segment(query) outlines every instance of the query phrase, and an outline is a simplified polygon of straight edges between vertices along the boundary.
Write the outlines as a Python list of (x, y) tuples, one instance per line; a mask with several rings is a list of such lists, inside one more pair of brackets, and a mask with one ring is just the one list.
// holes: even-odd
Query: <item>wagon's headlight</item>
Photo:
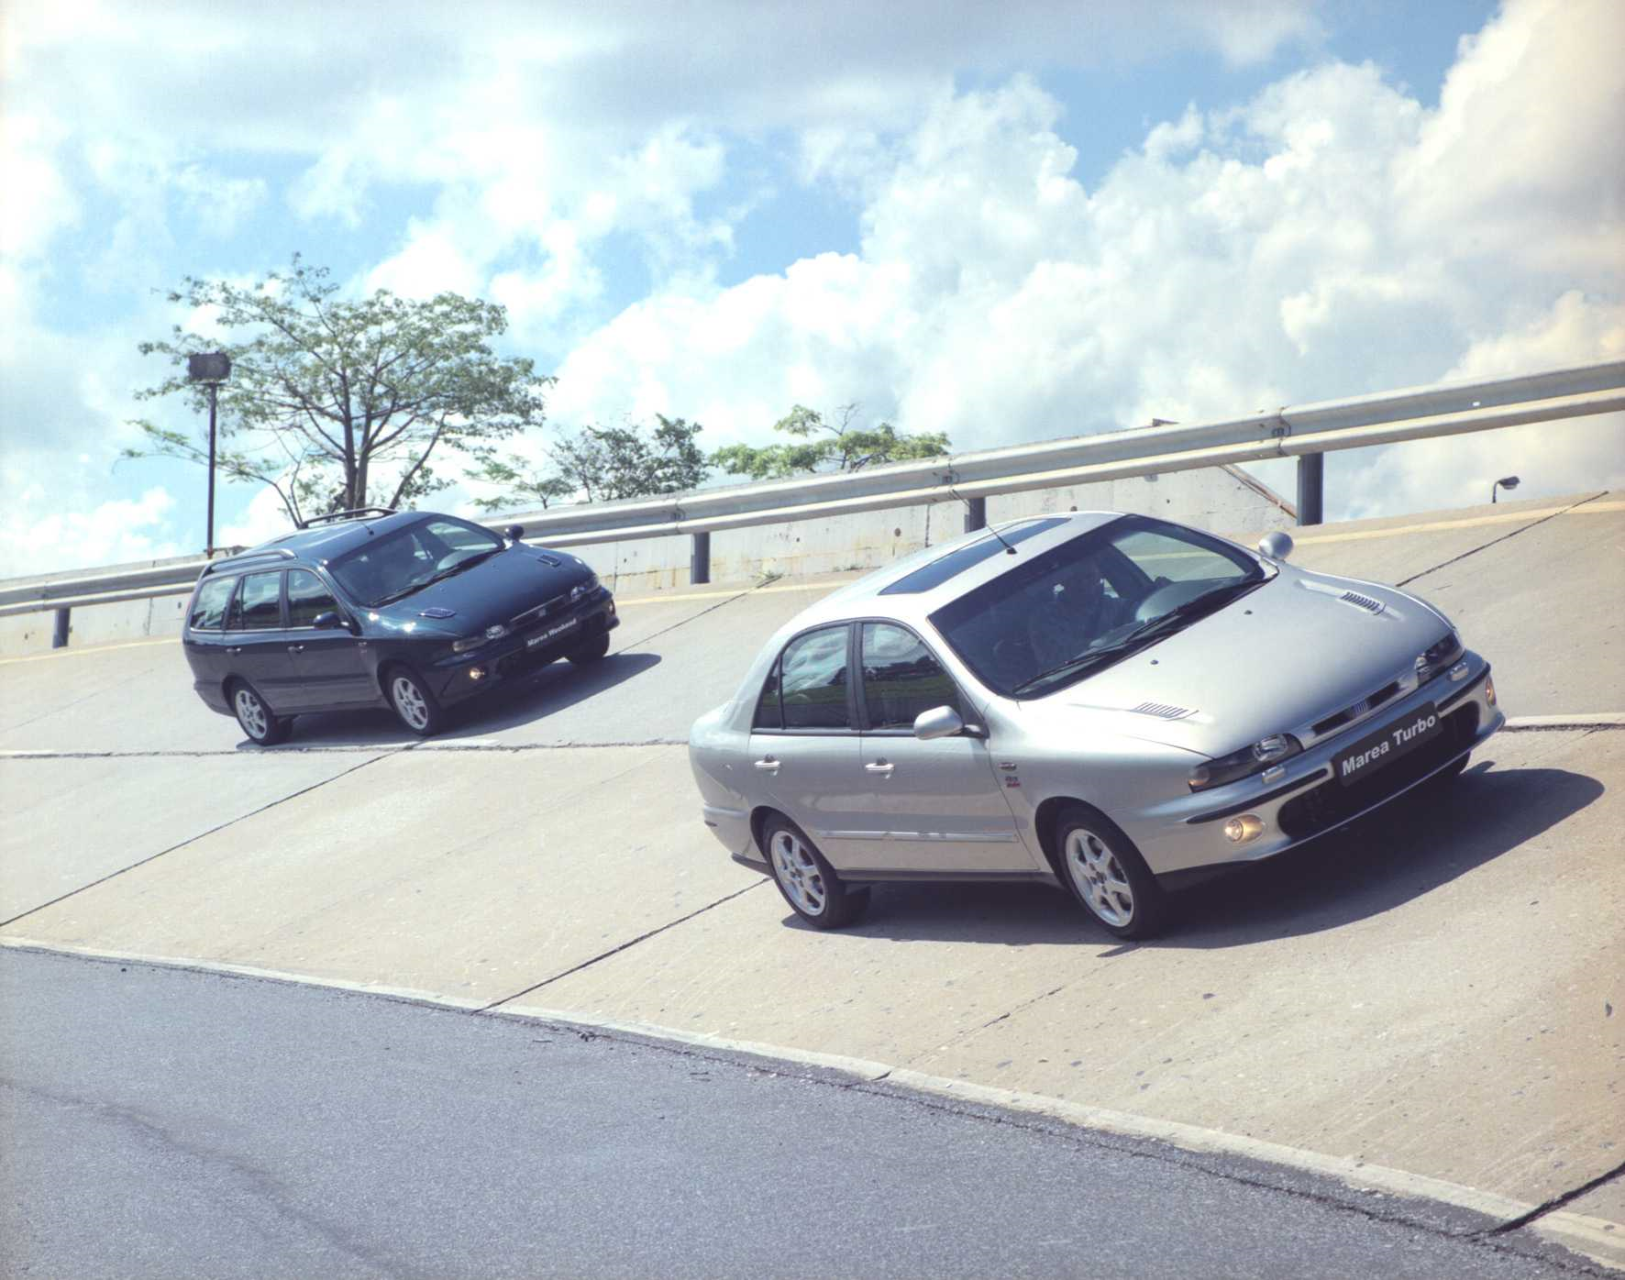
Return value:
[(1462, 651), (1462, 646), (1458, 633), (1453, 629), (1440, 640), (1415, 659), (1415, 668), (1419, 683), (1425, 683), (1447, 667), (1459, 657)]
[(1248, 747), (1197, 766), (1190, 772), (1189, 785), (1192, 791), (1205, 790), (1244, 778), (1285, 760), (1301, 752), (1301, 744), (1292, 735), (1271, 735)]
[(508, 635), (508, 628), (501, 624), (494, 624), (479, 635), (458, 639), (453, 642), (453, 651), (459, 653), (466, 652)]
[(569, 599), (573, 602), (598, 589), (599, 581), (595, 575), (591, 575), (587, 579), (571, 588)]

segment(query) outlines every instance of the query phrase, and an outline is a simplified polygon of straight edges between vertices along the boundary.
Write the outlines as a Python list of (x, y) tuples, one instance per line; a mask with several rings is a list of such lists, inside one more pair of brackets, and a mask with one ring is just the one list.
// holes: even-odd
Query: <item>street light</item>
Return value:
[(1509, 476), (1497, 480), (1492, 486), (1492, 505), (1496, 504), (1497, 491), (1504, 488), (1509, 491), (1516, 489), (1520, 482), (1520, 478), (1516, 476)]
[(216, 439), (216, 411), (218, 386), (229, 378), (231, 365), (230, 357), (223, 353), (209, 353), (188, 355), (188, 381), (206, 385), (208, 389), (209, 411), (209, 444), (206, 555), (212, 557), (213, 552)]

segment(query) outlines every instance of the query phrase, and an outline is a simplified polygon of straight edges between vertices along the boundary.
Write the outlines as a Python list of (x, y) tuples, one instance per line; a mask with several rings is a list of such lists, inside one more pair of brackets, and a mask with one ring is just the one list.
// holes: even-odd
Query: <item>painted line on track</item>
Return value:
[[(717, 1052), (750, 1056), (854, 1076), (862, 1083), (895, 1086), (945, 1099), (1024, 1113), (1115, 1136), (1159, 1142), (1198, 1154), (1237, 1157), (1333, 1179), (1356, 1191), (1444, 1203), (1508, 1223), (1537, 1212), (1538, 1206), (1507, 1196), (1416, 1173), (1191, 1124), (1098, 1107), (1034, 1093), (999, 1088), (936, 1076), (871, 1060), (760, 1043), (537, 1006), (486, 1008), (486, 1002), (446, 996), (429, 991), (233, 964), (105, 950), (11, 937), (0, 938), (0, 948), (73, 956), (108, 962), (131, 962), (202, 973), (315, 987), (512, 1020), (551, 1024)], [(1558, 1209), (1528, 1225), (1530, 1230), (1609, 1267), (1625, 1270), (1625, 1225)]]

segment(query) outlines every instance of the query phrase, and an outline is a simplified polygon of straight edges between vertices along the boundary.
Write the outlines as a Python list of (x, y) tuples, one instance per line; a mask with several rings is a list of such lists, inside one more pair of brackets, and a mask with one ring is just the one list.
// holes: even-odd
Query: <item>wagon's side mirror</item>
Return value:
[(506, 527), (504, 530), (505, 535), (510, 539), (512, 543), (517, 545), (522, 539), (524, 534), (524, 526), (520, 524), (513, 524)]
[(311, 626), (318, 630), (341, 629), (350, 629), (350, 625), (344, 617), (338, 611), (328, 610), (317, 614), (312, 621)]
[(1294, 547), (1293, 538), (1283, 531), (1277, 530), (1267, 534), (1259, 541), (1257, 549), (1261, 555), (1273, 561), (1284, 562), (1290, 555)]
[(951, 706), (943, 705), (920, 713), (915, 720), (913, 728), (914, 736), (918, 739), (927, 741), (956, 735), (964, 731), (965, 725), (959, 713)]

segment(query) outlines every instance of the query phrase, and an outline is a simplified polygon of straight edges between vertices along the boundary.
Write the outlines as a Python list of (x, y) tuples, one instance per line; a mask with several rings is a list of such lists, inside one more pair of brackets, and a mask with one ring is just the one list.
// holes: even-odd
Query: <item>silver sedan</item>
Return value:
[(1143, 938), (1163, 921), (1167, 891), (1238, 863), (1256, 862), (1338, 828), (1431, 777), (1459, 773), (1473, 749), (1504, 725), (1487, 662), (1464, 647), (1446, 616), (1398, 589), (1288, 567), (1289, 536), (1268, 534), (1256, 552), (1185, 526), (1138, 515), (1088, 513), (1017, 521), (923, 551), (841, 588), (791, 621), (760, 651), (733, 700), (694, 723), (689, 747), (706, 823), (735, 858), (771, 874), (794, 912), (816, 927), (839, 927), (862, 914), (873, 882), (919, 880), (1033, 880), (1066, 887), (1111, 934)]

